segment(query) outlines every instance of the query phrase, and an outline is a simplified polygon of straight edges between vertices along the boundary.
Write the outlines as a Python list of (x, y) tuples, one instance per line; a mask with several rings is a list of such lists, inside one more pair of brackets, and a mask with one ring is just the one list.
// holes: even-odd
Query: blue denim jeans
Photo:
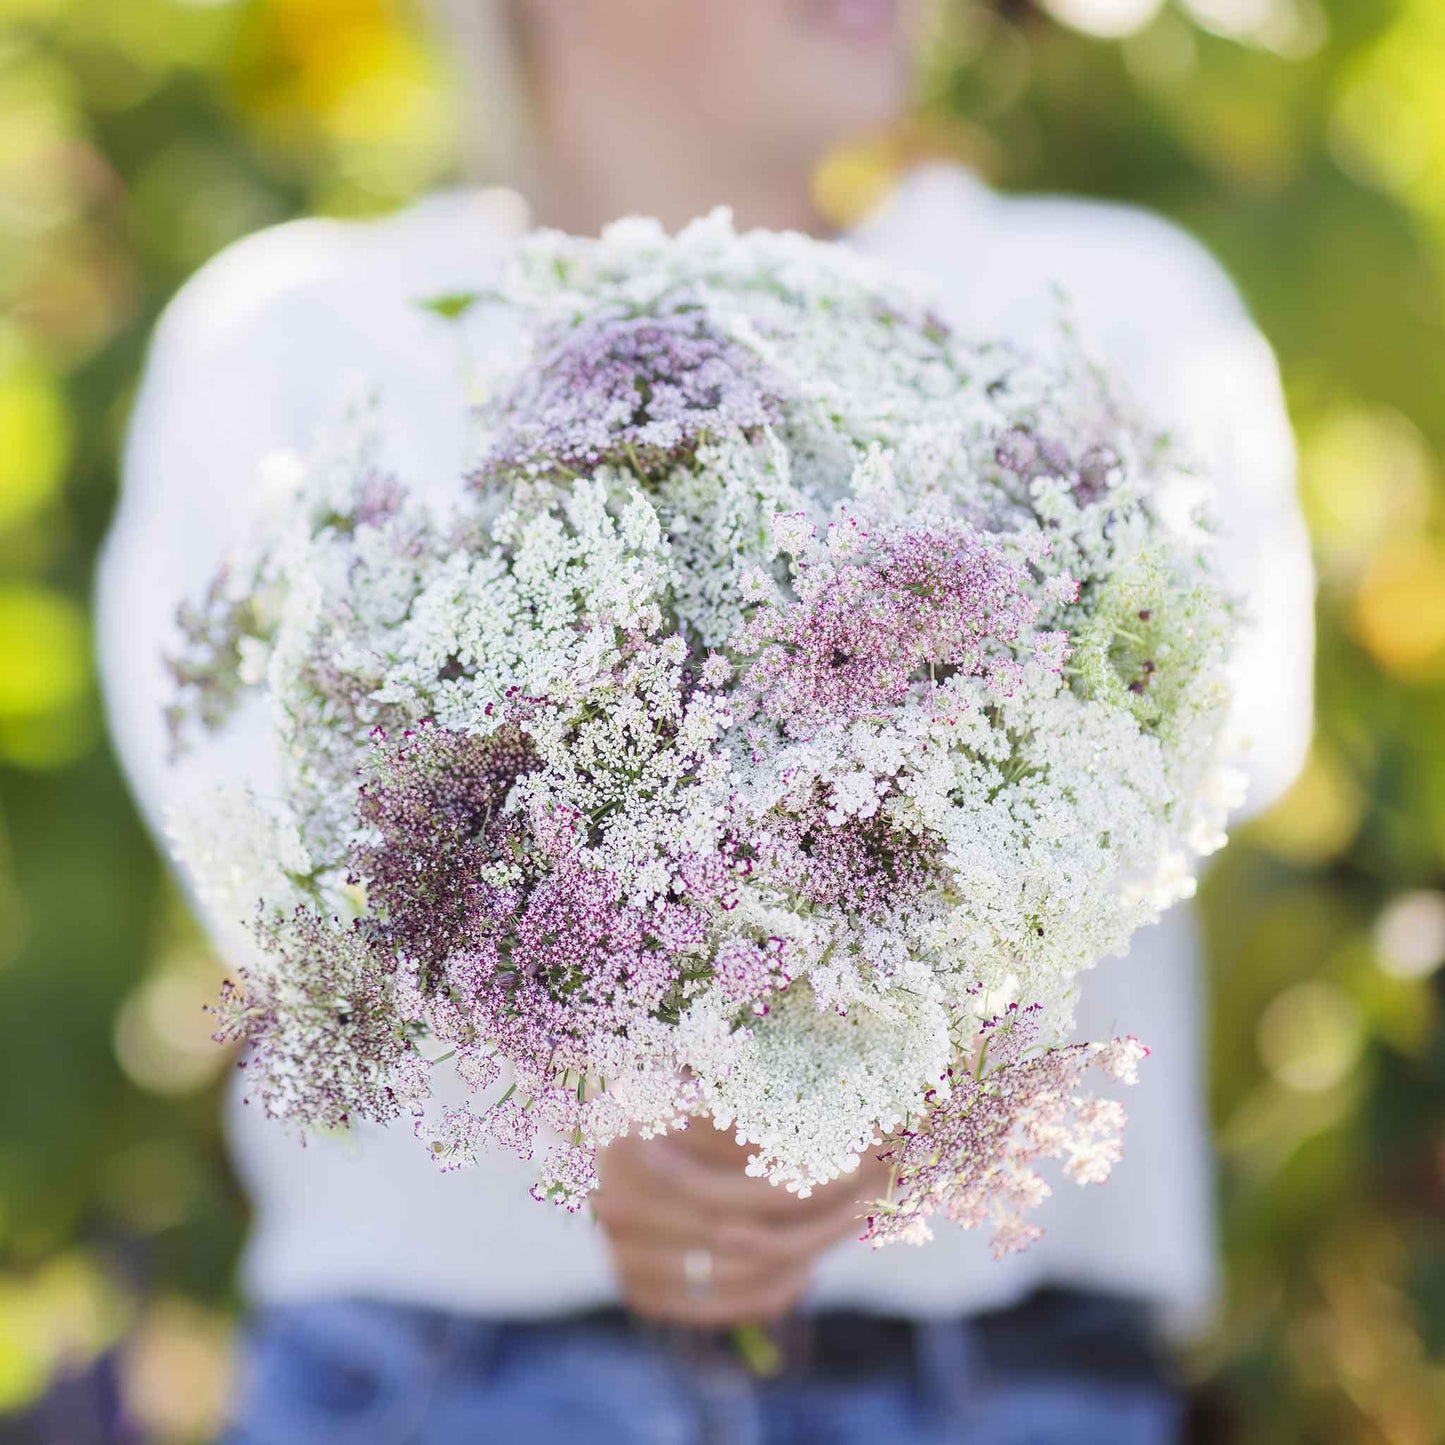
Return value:
[(761, 1381), (717, 1350), (700, 1359), (663, 1333), (602, 1327), (585, 1320), (523, 1325), (463, 1319), (379, 1304), (319, 1302), (268, 1310), (255, 1321), (244, 1352), (238, 1410), (226, 1445), (457, 1445), (495, 1441), (547, 1445), (717, 1445), (946, 1445), (1171, 1445), (1182, 1437), (1182, 1401), (1153, 1377), (987, 1364), (976, 1329), (966, 1321), (919, 1325), (911, 1363), (820, 1375), (804, 1370)]

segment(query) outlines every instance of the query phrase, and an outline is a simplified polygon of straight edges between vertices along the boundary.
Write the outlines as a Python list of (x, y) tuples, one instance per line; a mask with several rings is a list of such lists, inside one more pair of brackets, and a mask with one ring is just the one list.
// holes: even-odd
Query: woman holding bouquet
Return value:
[[(1084, 983), (1082, 1031), (1129, 1029), (1154, 1047), (1147, 1085), (1132, 1102), (1128, 1154), (1110, 1191), (1059, 1190), (1042, 1243), (998, 1264), (977, 1235), (948, 1230), (922, 1249), (872, 1252), (858, 1244), (860, 1201), (883, 1190), (877, 1161), (802, 1200), (742, 1172), (746, 1151), (706, 1125), (647, 1142), (623, 1138), (603, 1154), (594, 1222), (534, 1206), (518, 1165), (498, 1155), (463, 1175), (436, 1174), (404, 1127), (363, 1126), (301, 1146), (253, 1110), (233, 1110), (232, 1143), (257, 1216), (243, 1271), (253, 1311), (233, 1436), (236, 1441), (689, 1440), (920, 1440), (1162, 1442), (1181, 1438), (1181, 1405), (1154, 1353), (1158, 1339), (1200, 1321), (1215, 1289), (1199, 1050), (1203, 1023), (1193, 922), (1178, 909)], [(386, 457), (403, 474), (443, 485), (463, 467), (463, 375), (418, 296), (477, 289), (532, 224), (589, 235), (620, 214), (654, 214), (670, 229), (723, 202), (744, 226), (821, 232), (808, 189), (815, 161), (833, 144), (896, 119), (908, 102), (914, 33), (894, 0), (740, 0), (727, 8), (674, 0), (537, 0), (496, 10), (479, 0), (451, 0), (450, 21), (472, 62), (493, 137), (511, 133), (516, 191), (471, 190), (435, 197), (384, 223), (297, 222), (238, 243), (188, 284), (159, 327), (126, 456), (126, 493), (102, 570), (102, 647), (115, 734), (145, 808), (158, 819), (174, 786), (161, 718), (173, 599), (194, 593), (244, 529), (259, 463), (278, 448), (303, 448), (354, 371), (387, 390)], [(1151, 418), (1184, 436), (1220, 480), (1224, 568), (1256, 620), (1235, 664), (1241, 725), (1253, 737), (1252, 807), (1287, 784), (1308, 739), (1310, 650), (1308, 559), (1292, 494), (1292, 446), (1273, 360), (1225, 277), (1199, 247), (1165, 223), (1125, 209), (1059, 198), (1003, 198), (954, 167), (908, 175), (880, 212), (841, 242), (931, 280), (953, 327), (1043, 350), (1057, 345), (1057, 287), (1081, 337)], [(728, 1328), (775, 1320), (783, 1372), (765, 1382), (735, 1356)], [(255, 749), (247, 764), (266, 774), (265, 740), (242, 729), (226, 746)]]

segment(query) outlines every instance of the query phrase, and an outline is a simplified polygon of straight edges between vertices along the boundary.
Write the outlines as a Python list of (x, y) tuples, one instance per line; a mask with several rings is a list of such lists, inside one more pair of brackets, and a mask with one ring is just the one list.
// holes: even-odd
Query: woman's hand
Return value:
[(816, 1260), (835, 1243), (862, 1233), (866, 1202), (885, 1192), (888, 1170), (870, 1154), (863, 1157), (857, 1171), (800, 1199), (782, 1188), (743, 1173), (748, 1151), (704, 1119), (683, 1132), (653, 1140), (619, 1139), (599, 1155), (600, 1189), (594, 1197), (594, 1213), (605, 1230), (625, 1299), (637, 1314), (704, 1328), (773, 1320), (791, 1309), (807, 1289)]

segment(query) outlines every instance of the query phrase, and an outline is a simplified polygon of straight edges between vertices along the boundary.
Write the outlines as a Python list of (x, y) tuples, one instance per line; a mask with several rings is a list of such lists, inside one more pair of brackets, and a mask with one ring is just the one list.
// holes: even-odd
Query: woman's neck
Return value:
[(659, 185), (657, 174), (620, 178), (622, 184), (609, 184), (605, 178), (567, 168), (535, 165), (524, 187), (537, 223), (581, 235), (595, 235), (608, 223), (623, 216), (640, 215), (657, 218), (670, 232), (719, 205), (728, 204), (740, 229), (759, 227), (824, 235), (827, 230), (810, 201), (806, 177), (797, 185), (769, 188), (708, 184), (700, 178), (689, 177), (684, 185)]
[[(821, 234), (826, 230), (811, 200), (812, 167), (807, 158), (750, 154), (683, 118), (673, 125), (640, 107), (633, 111), (610, 96), (608, 106), (590, 110), (581, 97), (563, 91), (564, 99), (548, 107), (539, 127), (539, 142), (522, 182), (538, 223), (586, 236), (623, 215), (654, 216), (670, 231), (724, 203), (731, 207), (739, 228), (761, 227)], [(607, 115), (606, 127), (595, 124), (596, 114)]]

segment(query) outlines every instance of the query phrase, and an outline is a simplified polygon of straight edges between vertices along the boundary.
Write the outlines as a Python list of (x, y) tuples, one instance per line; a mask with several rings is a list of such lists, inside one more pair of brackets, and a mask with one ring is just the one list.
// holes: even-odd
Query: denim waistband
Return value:
[[(969, 1319), (918, 1321), (833, 1311), (805, 1315), (778, 1328), (787, 1370), (770, 1380), (754, 1376), (721, 1334), (674, 1330), (634, 1320), (619, 1309), (537, 1320), (489, 1319), (378, 1302), (325, 1300), (268, 1308), (252, 1321), (243, 1360), (237, 1428), (227, 1439), (241, 1445), (429, 1445), (475, 1437), (474, 1419), (485, 1417), (500, 1432), (488, 1438), (534, 1438), (538, 1418), (607, 1417), (617, 1428), (589, 1425), (591, 1436), (555, 1432), (546, 1439), (757, 1442), (834, 1437), (805, 1424), (823, 1412), (855, 1422), (838, 1439), (961, 1439), (947, 1422), (974, 1421), (968, 1440), (991, 1442), (1005, 1438), (990, 1421), (1047, 1415), (1069, 1433), (1037, 1436), (1085, 1445), (1174, 1440), (1173, 1434), (1119, 1432), (1117, 1411), (1167, 1420), (1178, 1415), (1177, 1395), (1156, 1376), (1144, 1309), (1128, 1302), (1080, 1292), (1051, 1291), (1012, 1309)], [(790, 1434), (762, 1429), (774, 1417), (804, 1421)], [(914, 1424), (869, 1430), (862, 1422), (905, 1417)], [(1086, 1406), (1107, 1423), (1091, 1431), (1078, 1422)]]
[[(1013, 1307), (966, 1318), (919, 1320), (854, 1311), (803, 1312), (766, 1328), (788, 1374), (822, 1379), (855, 1379), (875, 1374), (909, 1374), (921, 1380), (941, 1371), (956, 1381), (995, 1372), (1011, 1375), (1076, 1375), (1127, 1382), (1169, 1384), (1169, 1365), (1153, 1339), (1147, 1307), (1138, 1300), (1085, 1291), (1046, 1288)], [(541, 1337), (624, 1337), (647, 1343), (693, 1367), (725, 1366), (738, 1360), (732, 1333), (657, 1325), (613, 1307), (535, 1319), (488, 1318), (450, 1314), (418, 1307), (395, 1307), (394, 1313), (407, 1317), (419, 1337), (446, 1344), (448, 1354), (466, 1356), (478, 1364), (499, 1351), (527, 1347)]]
[[(1168, 1365), (1154, 1338), (1147, 1306), (1139, 1300), (1085, 1291), (1046, 1288), (1012, 1307), (970, 1317), (926, 1321), (854, 1311), (803, 1312), (770, 1327), (769, 1334), (780, 1351), (785, 1369), (824, 1378), (850, 1379), (871, 1373), (923, 1372), (941, 1351), (955, 1358), (952, 1370), (959, 1372), (966, 1354), (969, 1371), (994, 1370), (1016, 1376), (1076, 1374), (1118, 1380), (1166, 1382)], [(732, 1350), (728, 1332), (671, 1331), (671, 1345), (701, 1356)], [(626, 1333), (649, 1328), (619, 1309), (605, 1309), (571, 1317), (578, 1327)]]

